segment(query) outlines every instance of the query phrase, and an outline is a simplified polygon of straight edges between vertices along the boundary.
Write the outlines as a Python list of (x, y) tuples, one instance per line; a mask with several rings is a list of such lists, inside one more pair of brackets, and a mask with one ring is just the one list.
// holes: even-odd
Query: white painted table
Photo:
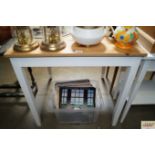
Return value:
[[(139, 69), (131, 90), (131, 92), (129, 96), (128, 100), (124, 109), (120, 122), (122, 123), (126, 117), (132, 104), (133, 104), (135, 98), (138, 93), (139, 90), (140, 92), (140, 88), (147, 72), (150, 71), (155, 71), (155, 55), (153, 54), (148, 53), (148, 56), (143, 58)], [(147, 96), (148, 90), (147, 92), (145, 91), (147, 93), (143, 94), (145, 95), (140, 97), (145, 99), (143, 100), (146, 102), (148, 101), (149, 103), (149, 99), (151, 104), (152, 103), (152, 99), (154, 100), (154, 104), (155, 102), (154, 98), (155, 96), (150, 96), (150, 98), (147, 97), (149, 97), (149, 93)], [(154, 93), (151, 95), (155, 95), (155, 86), (154, 84), (153, 88)], [(147, 101), (146, 100), (145, 98), (148, 98)], [(154, 83), (152, 83), (153, 86)], [(146, 104), (148, 103), (146, 103), (144, 103)], [(152, 89), (152, 86), (151, 87)]]
[(35, 121), (38, 126), (41, 126), (40, 110), (37, 106), (36, 100), (28, 83), (28, 80), (25, 73), (24, 67), (73, 67), (80, 66), (92, 67), (115, 66), (119, 66), (128, 67), (126, 76), (124, 80), (125, 81), (124, 85), (115, 105), (113, 112), (112, 125), (115, 126), (119, 119), (127, 97), (129, 93), (136, 74), (142, 58), (147, 55), (141, 48), (137, 46), (131, 50), (126, 54), (122, 52), (122, 50), (116, 48), (113, 43), (106, 39), (103, 39), (101, 47), (104, 46), (104, 50), (100, 50), (92, 52), (87, 49), (86, 51), (78, 50), (76, 51), (72, 49), (73, 40), (66, 40), (67, 46), (65, 49), (59, 52), (54, 52), (50, 53), (41, 51), (39, 48), (29, 53), (20, 53), (13, 50), (12, 47), (6, 52), (5, 56), (10, 58), (10, 60), (18, 80), (20, 84), (26, 99)]

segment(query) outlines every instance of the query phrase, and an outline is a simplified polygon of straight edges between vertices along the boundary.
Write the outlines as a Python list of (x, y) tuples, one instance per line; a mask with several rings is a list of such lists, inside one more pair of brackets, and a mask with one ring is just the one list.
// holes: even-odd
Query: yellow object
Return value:
[(117, 27), (114, 33), (114, 38), (115, 36), (116, 41), (115, 45), (120, 48), (124, 49), (128, 49), (132, 48), (132, 47), (138, 38), (138, 35), (136, 31), (135, 27), (131, 26), (123, 26), (121, 27)]

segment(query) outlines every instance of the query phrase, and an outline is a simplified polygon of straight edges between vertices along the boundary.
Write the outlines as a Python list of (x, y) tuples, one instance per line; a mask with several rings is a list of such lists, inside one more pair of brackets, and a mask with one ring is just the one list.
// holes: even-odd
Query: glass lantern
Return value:
[(114, 32), (114, 37), (116, 41), (115, 45), (120, 48), (123, 49), (129, 49), (133, 47), (135, 43), (138, 38), (138, 34), (136, 30), (136, 27), (132, 26), (120, 26), (116, 28)]
[(65, 48), (66, 45), (64, 41), (62, 41), (61, 35), (61, 31), (60, 27), (56, 26), (47, 26), (43, 27), (44, 38), (41, 45), (41, 49), (47, 51), (57, 51), (62, 49)]
[(37, 42), (33, 41), (33, 37), (31, 29), (29, 26), (16, 26), (15, 28), (14, 26), (16, 40), (17, 40), (14, 46), (14, 50), (18, 51), (25, 52), (31, 51), (37, 48), (40, 45)]

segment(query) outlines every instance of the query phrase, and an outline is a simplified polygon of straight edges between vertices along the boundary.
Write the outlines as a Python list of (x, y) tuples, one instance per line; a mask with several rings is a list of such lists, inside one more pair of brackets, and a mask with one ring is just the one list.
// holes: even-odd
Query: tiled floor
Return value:
[[(57, 113), (52, 112), (52, 106), (48, 103), (51, 103), (51, 99), (50, 95), (51, 87), (48, 87), (48, 73), (46, 68), (42, 69), (36, 67), (33, 71), (37, 82), (39, 86), (39, 91), (37, 97), (38, 104), (43, 103), (42, 118), (42, 124), (41, 128), (46, 129), (46, 128), (55, 129), (59, 129), (78, 128), (91, 129), (93, 128), (98, 129), (111, 128), (112, 112), (112, 107), (111, 103), (107, 104), (102, 112), (98, 114), (97, 120), (93, 122), (83, 123), (66, 123), (58, 121)], [(33, 120), (32, 116), (26, 102), (24, 98), (0, 98), (0, 128), (27, 128), (29, 129), (34, 128), (39, 128), (35, 124)], [(140, 128), (140, 120), (155, 120), (155, 106), (133, 106), (123, 124), (119, 124), (116, 128)], [(67, 68), (54, 68), (52, 76), (54, 80), (60, 81), (65, 79), (65, 78), (69, 80), (90, 77), (93, 79), (98, 80), (100, 76), (101, 68), (86, 68), (83, 70), (80, 68), (72, 69), (68, 70)], [(8, 59), (0, 57), (0, 84), (7, 83), (11, 82), (16, 80), (14, 73)], [(75, 113), (71, 113), (70, 117), (75, 117)]]

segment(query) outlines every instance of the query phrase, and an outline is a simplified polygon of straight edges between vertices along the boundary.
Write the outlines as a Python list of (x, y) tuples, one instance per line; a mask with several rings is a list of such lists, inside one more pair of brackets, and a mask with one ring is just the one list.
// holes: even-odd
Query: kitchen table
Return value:
[(34, 119), (37, 125), (41, 126), (40, 110), (37, 106), (36, 100), (28, 83), (28, 80), (26, 76), (24, 68), (27, 67), (75, 67), (79, 66), (94, 67), (118, 66), (123, 67), (127, 67), (127, 72), (122, 90), (119, 94), (118, 98), (116, 102), (113, 110), (112, 123), (113, 126), (117, 125), (125, 103), (127, 97), (129, 93), (136, 74), (141, 61), (147, 54), (140, 46), (136, 45), (130, 50), (124, 50), (116, 48), (112, 40), (108, 38), (104, 38), (100, 44), (96, 46), (88, 47), (79, 46), (78, 44), (74, 43), (74, 41), (69, 35), (64, 39), (66, 43), (66, 48), (60, 51), (56, 52), (48, 52), (42, 51), (39, 47), (31, 52), (18, 52), (14, 51), (13, 47), (12, 47), (6, 51), (5, 56), (9, 58), (18, 80), (20, 84)]

